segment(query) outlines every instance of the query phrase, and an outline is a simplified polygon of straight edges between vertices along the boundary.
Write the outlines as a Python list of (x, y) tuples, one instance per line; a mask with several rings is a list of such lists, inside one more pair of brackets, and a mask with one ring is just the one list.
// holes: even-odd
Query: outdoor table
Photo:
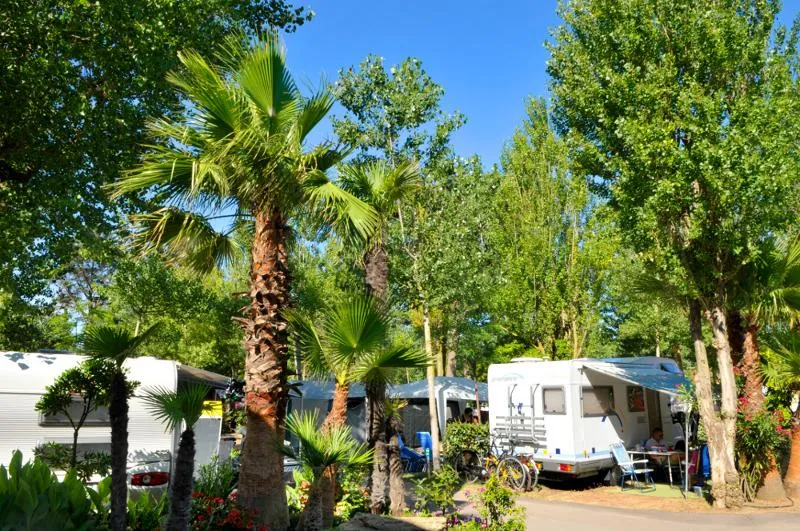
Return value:
[(668, 474), (670, 487), (674, 487), (673, 482), (671, 456), (676, 455), (680, 457), (684, 456), (682, 451), (676, 450), (666, 451), (644, 450), (628, 450), (629, 454), (632, 456), (640, 455), (649, 458), (654, 457), (653, 461), (657, 462), (659, 466), (663, 467), (665, 466), (659, 458), (663, 458), (663, 462), (666, 463), (666, 467), (668, 470)]

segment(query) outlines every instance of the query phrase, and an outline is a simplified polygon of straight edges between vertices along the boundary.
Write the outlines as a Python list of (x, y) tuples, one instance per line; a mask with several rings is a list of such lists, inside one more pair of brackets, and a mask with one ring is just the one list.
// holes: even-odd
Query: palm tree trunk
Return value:
[(396, 426), (390, 424), (390, 442), (388, 448), (389, 474), (389, 488), (390, 510), (391, 514), (397, 516), (402, 515), (405, 511), (406, 507), (405, 502), (405, 486), (403, 480), (403, 468), (400, 455), (399, 438), (399, 433)]
[(371, 490), (370, 509), (373, 514), (380, 514), (386, 504), (386, 489), (388, 481), (388, 475), (386, 437), (386, 431), (384, 425), (384, 415), (386, 387), (382, 384), (371, 384), (366, 387), (370, 406), (370, 444), (374, 445), (373, 468), (371, 480)]
[(274, 531), (284, 531), (288, 526), (288, 514), (283, 477), (283, 460), (280, 448), (284, 441), (285, 420), (288, 397), (287, 375), (288, 369), (288, 339), (287, 324), (281, 312), (288, 307), (290, 278), (285, 243), (287, 230), (279, 212), (256, 212), (250, 284), (251, 302), (247, 309), (246, 318), (240, 320), (245, 332), (245, 347), (247, 352), (245, 368), (245, 397), (247, 413), (247, 433), (242, 454), (242, 465), (239, 481), (239, 499), (244, 508), (256, 516), (259, 522)]
[(388, 278), (389, 270), (388, 255), (385, 249), (382, 245), (375, 245), (364, 255), (365, 281), (369, 291), (376, 299), (385, 304), (388, 300)]
[(800, 405), (793, 417), (793, 423), (791, 435), (791, 446), (789, 460), (786, 474), (784, 478), (784, 485), (788, 496), (794, 500), (800, 499)]
[(128, 415), (127, 384), (124, 372), (119, 368), (112, 383), (109, 410), (111, 425), (111, 465), (112, 475), (110, 500), (111, 504), (110, 519), (110, 526), (112, 531), (126, 531), (127, 527), (127, 467), (128, 445)]
[(318, 479), (312, 485), (309, 494), (309, 499), (301, 515), (298, 527), (299, 531), (320, 531), (329, 528), (323, 524), (322, 505), (320, 495)]
[(188, 427), (181, 435), (176, 461), (175, 471), (172, 480), (168, 520), (167, 519), (166, 531), (186, 531), (189, 526), (190, 513), (193, 485), (193, 478), (195, 451), (195, 442), (194, 431)]
[[(330, 466), (323, 473), (322, 477), (320, 478), (318, 487), (321, 505), (322, 525), (326, 528), (332, 527), (336, 500), (336, 480), (337, 466)], [(325, 430), (338, 426), (346, 425), (347, 403), (349, 391), (349, 384), (341, 384), (337, 382), (334, 393), (333, 402), (331, 410), (323, 423), (322, 429)]]
[(744, 386), (744, 393), (747, 400), (745, 408), (746, 412), (753, 414), (761, 413), (764, 409), (763, 383), (760, 370), (761, 364), (760, 351), (757, 338), (758, 326), (753, 323), (748, 323), (744, 333), (743, 350), (743, 354), (740, 366), (745, 379)]

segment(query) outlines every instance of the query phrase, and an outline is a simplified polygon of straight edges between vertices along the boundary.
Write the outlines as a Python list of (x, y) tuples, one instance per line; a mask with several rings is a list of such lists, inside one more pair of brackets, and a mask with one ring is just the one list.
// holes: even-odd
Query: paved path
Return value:
[(582, 504), (534, 500), (519, 497), (518, 502), (526, 508), (527, 530), (548, 531), (615, 531), (619, 530), (644, 531), (688, 531), (694, 529), (704, 531), (735, 531), (749, 529), (777, 531), (800, 531), (800, 513), (795, 512), (752, 514), (688, 513), (677, 513), (627, 510), (619, 508), (609, 508)]

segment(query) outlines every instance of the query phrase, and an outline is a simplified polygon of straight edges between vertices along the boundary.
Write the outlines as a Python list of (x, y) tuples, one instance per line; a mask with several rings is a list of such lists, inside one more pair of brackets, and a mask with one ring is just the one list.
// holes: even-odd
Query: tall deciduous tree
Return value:
[[(341, 159), (341, 154), (327, 142), (308, 151), (303, 143), (311, 130), (325, 117), (334, 101), (326, 86), (307, 98), (301, 94), (287, 68), (283, 48), (277, 36), (271, 34), (252, 44), (241, 35), (228, 38), (212, 63), (191, 50), (180, 55), (184, 70), (170, 74), (170, 80), (191, 103), (186, 115), (176, 120), (165, 118), (154, 121), (151, 129), (157, 143), (139, 165), (116, 184), (115, 195), (151, 191), (163, 207), (138, 218), (141, 229), (137, 235), (147, 251), (167, 251), (202, 272), (233, 260), (243, 247), (250, 249), (249, 303), (240, 322), (245, 332), (245, 384), (248, 440), (243, 453), (239, 485), (242, 504), (272, 529), (282, 530), (289, 526), (280, 449), (283, 440), (288, 391), (288, 334), (284, 311), (290, 303), (290, 274), (286, 246), (289, 233), (288, 222), (300, 215), (318, 215), (366, 234), (375, 223), (375, 213), (369, 206), (331, 183), (324, 171)], [(231, 218), (234, 227), (222, 233), (214, 229), (209, 218)]]
[[(758, 0), (723, 0), (705, 3), (688, 0), (572, 0), (558, 10), (565, 23), (555, 30), (548, 67), (559, 131), (568, 141), (575, 171), (586, 175), (616, 210), (624, 241), (641, 254), (658, 278), (693, 298), (688, 315), (698, 364), (696, 381), (700, 410), (709, 438), (715, 504), (723, 506), (738, 505), (741, 495), (734, 457), (735, 425), (737, 400), (725, 311), (731, 288), (740, 269), (763, 254), (772, 234), (783, 231), (796, 217), (797, 187), (793, 184), (798, 170), (798, 122), (792, 118), (798, 111), (796, 32), (773, 31), (778, 2)], [(721, 409), (715, 410), (710, 369), (702, 333), (703, 316), (711, 327), (721, 386)]]
[(177, 1), (125, 0), (94, 2), (79, 0), (11, 0), (0, 3), (0, 27), (4, 28), (0, 50), (0, 204), (0, 287), (21, 296), (35, 296), (50, 289), (53, 278), (74, 259), (81, 245), (93, 245), (106, 239), (118, 222), (102, 185), (113, 180), (141, 156), (147, 117), (158, 115), (178, 116), (181, 112), (179, 95), (164, 77), (177, 63), (177, 51), (190, 47), (202, 54), (210, 53), (224, 36), (235, 29), (250, 31), (273, 27), (291, 31), (310, 19), (314, 12), (281, 0), (187, 0)]

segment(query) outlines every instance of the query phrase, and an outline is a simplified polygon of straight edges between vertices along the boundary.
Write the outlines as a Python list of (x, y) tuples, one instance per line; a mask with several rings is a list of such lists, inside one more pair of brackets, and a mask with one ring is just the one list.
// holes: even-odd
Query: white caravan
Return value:
[[(41, 444), (52, 442), (72, 445), (73, 430), (65, 416), (43, 416), (35, 410), (35, 405), (47, 387), (64, 371), (79, 364), (84, 358), (76, 354), (47, 352), (31, 353), (9, 352), (0, 351), (0, 419), (4, 428), (0, 432), (0, 463), (7, 466), (15, 449), (22, 450), (24, 460), (32, 459), (34, 448)], [(132, 492), (142, 489), (155, 492), (166, 488), (179, 442), (180, 430), (166, 431), (164, 424), (158, 420), (145, 408), (141, 395), (148, 388), (159, 387), (174, 391), (180, 385), (190, 382), (200, 382), (209, 385), (216, 394), (227, 387), (229, 378), (217, 374), (183, 365), (178, 362), (139, 356), (125, 362), (129, 378), (140, 383), (129, 403), (128, 443), (129, 447), (128, 479)], [(79, 433), (78, 452), (110, 451), (110, 421), (107, 407), (101, 407), (89, 415)], [(222, 421), (220, 407), (218, 412), (203, 417), (195, 426), (196, 442), (195, 470), (202, 464), (208, 463), (218, 450)]]
[(532, 455), (544, 473), (554, 473), (576, 478), (598, 475), (612, 468), (614, 464), (609, 446), (620, 439), (628, 448), (643, 443), (655, 427), (662, 427), (667, 445), (683, 438), (682, 429), (671, 412), (680, 410), (679, 393), (688, 382), (674, 360), (655, 357), (638, 358), (580, 359), (561, 361), (546, 361), (530, 358), (520, 358), (508, 363), (491, 365), (488, 374), (490, 428), (500, 447), (511, 445), (516, 453)]

